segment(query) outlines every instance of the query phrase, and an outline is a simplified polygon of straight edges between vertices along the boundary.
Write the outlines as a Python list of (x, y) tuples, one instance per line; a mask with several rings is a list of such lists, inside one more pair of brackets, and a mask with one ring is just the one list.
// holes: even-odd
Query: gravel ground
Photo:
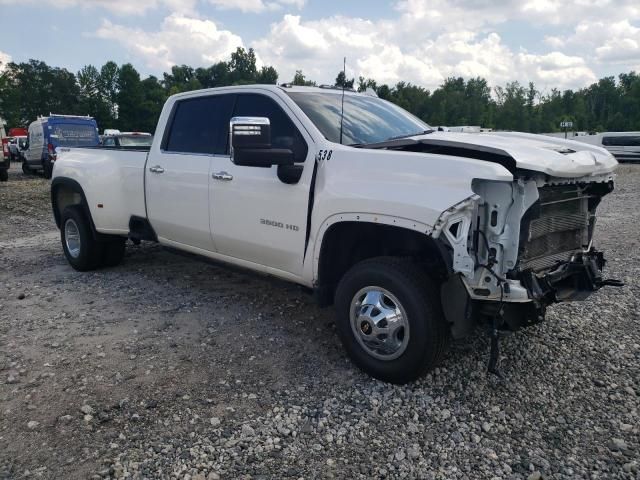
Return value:
[(607, 273), (628, 283), (624, 288), (603, 290), (584, 302), (553, 307), (546, 323), (504, 338), (501, 367), (507, 380), (501, 383), (486, 373), (488, 342), (484, 335), (454, 345), (442, 366), (416, 383), (399, 387), (375, 381), (355, 369), (345, 356), (336, 335), (331, 310), (321, 310), (296, 286), (172, 253), (154, 245), (128, 246), (125, 263), (115, 268), (84, 274), (73, 271), (64, 259), (49, 208), (48, 183), (40, 178), (26, 178), (14, 167), (9, 182), (0, 186), (0, 478), (167, 478), (190, 479), (347, 478), (506, 479), (640, 478), (640, 334), (638, 329), (640, 284), (640, 166), (621, 166), (617, 189), (601, 206), (596, 243), (608, 253)]

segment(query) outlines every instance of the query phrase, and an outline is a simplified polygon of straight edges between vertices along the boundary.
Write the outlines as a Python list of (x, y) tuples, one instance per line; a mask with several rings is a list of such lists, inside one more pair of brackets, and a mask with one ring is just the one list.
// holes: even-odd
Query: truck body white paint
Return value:
[[(106, 234), (128, 235), (131, 216), (148, 218), (160, 243), (284, 278), (312, 288), (317, 283), (322, 239), (331, 226), (343, 221), (379, 223), (404, 228), (430, 235), (442, 231), (447, 221), (461, 215), (456, 205), (466, 204), (464, 230), (469, 236), (483, 195), (500, 204), (498, 221), (487, 234), (491, 243), (500, 246), (495, 274), (502, 275), (516, 262), (520, 219), (535, 197), (531, 190), (546, 184), (611, 182), (617, 161), (604, 149), (582, 143), (519, 133), (480, 134), (436, 132), (408, 137), (408, 141), (437, 141), (476, 151), (502, 151), (514, 160), (516, 170), (529, 173), (529, 181), (514, 178), (514, 173), (501, 164), (458, 155), (371, 148), (358, 148), (328, 141), (287, 92), (320, 92), (324, 89), (267, 86), (227, 87), (173, 95), (164, 106), (150, 152), (104, 149), (59, 149), (53, 177), (75, 180), (83, 188), (96, 230)], [(277, 167), (256, 168), (236, 166), (229, 155), (172, 153), (162, 150), (162, 143), (175, 103), (203, 96), (257, 93), (273, 99), (297, 127), (309, 148), (300, 179), (294, 186), (278, 181)], [(470, 293), (485, 281), (469, 251), (468, 237), (456, 246), (464, 258), (455, 263), (454, 271), (464, 273)], [(514, 281), (510, 293), (503, 296), (505, 301), (528, 301), (526, 291)], [(230, 174), (234, 181), (220, 183), (211, 176), (219, 172)], [(330, 159), (320, 159), (317, 152), (332, 151)], [(498, 291), (494, 282), (488, 299), (495, 300)], [(479, 192), (473, 189), (474, 182), (485, 182)], [(149, 170), (157, 167), (164, 171), (159, 176)], [(314, 205), (308, 218), (310, 196)], [(268, 227), (280, 223), (287, 228)]]

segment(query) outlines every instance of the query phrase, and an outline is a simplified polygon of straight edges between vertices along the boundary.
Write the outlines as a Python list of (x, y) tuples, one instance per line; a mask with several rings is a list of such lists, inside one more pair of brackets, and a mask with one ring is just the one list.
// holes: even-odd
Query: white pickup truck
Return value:
[(337, 331), (349, 355), (358, 366), (376, 378), (399, 383), (410, 381), (441, 361), (449, 341), (472, 333), (480, 323), (487, 326), (492, 335), (494, 370), (499, 330), (513, 330), (542, 321), (551, 303), (582, 299), (602, 286), (621, 283), (603, 278), (604, 257), (592, 245), (596, 206), (612, 190), (616, 161), (605, 149), (581, 143), (521, 133), (480, 134), (437, 132), (408, 112), (374, 96), (329, 88), (254, 85), (221, 88), (176, 94), (166, 102), (150, 149), (59, 148), (51, 188), (52, 205), (66, 257), (73, 268), (83, 271), (117, 264), (123, 259), (126, 239), (151, 241), (285, 279), (313, 289), (321, 305), (335, 305)]

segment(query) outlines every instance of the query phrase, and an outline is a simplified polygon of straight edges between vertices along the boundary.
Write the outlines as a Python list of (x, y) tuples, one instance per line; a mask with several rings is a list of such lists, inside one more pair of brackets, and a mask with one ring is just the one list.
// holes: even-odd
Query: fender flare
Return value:
[(316, 232), (313, 250), (312, 265), (312, 281), (314, 285), (318, 283), (320, 259), (325, 235), (330, 228), (337, 224), (347, 222), (375, 224), (384, 225), (402, 228), (424, 234), (429, 237), (434, 227), (419, 221), (400, 217), (378, 214), (362, 212), (346, 212), (331, 215), (324, 220)]
[(55, 221), (59, 230), (61, 227), (61, 217), (57, 204), (57, 198), (56, 191), (62, 186), (68, 187), (74, 191), (80, 194), (81, 198), (80, 204), (85, 214), (89, 220), (92, 234), (97, 241), (105, 241), (111, 238), (107, 235), (99, 233), (96, 229), (84, 191), (79, 182), (73, 179), (66, 177), (57, 177), (52, 180), (51, 189), (51, 203)]

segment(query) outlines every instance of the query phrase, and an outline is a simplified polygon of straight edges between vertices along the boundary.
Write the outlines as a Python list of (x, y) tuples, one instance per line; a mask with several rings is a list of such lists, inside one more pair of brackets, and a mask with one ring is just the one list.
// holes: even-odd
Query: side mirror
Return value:
[(265, 117), (233, 117), (230, 122), (230, 135), (231, 159), (234, 164), (241, 166), (259, 167), (268, 168), (274, 165), (294, 165), (294, 156), (292, 150), (288, 149), (271, 148), (270, 120)]

